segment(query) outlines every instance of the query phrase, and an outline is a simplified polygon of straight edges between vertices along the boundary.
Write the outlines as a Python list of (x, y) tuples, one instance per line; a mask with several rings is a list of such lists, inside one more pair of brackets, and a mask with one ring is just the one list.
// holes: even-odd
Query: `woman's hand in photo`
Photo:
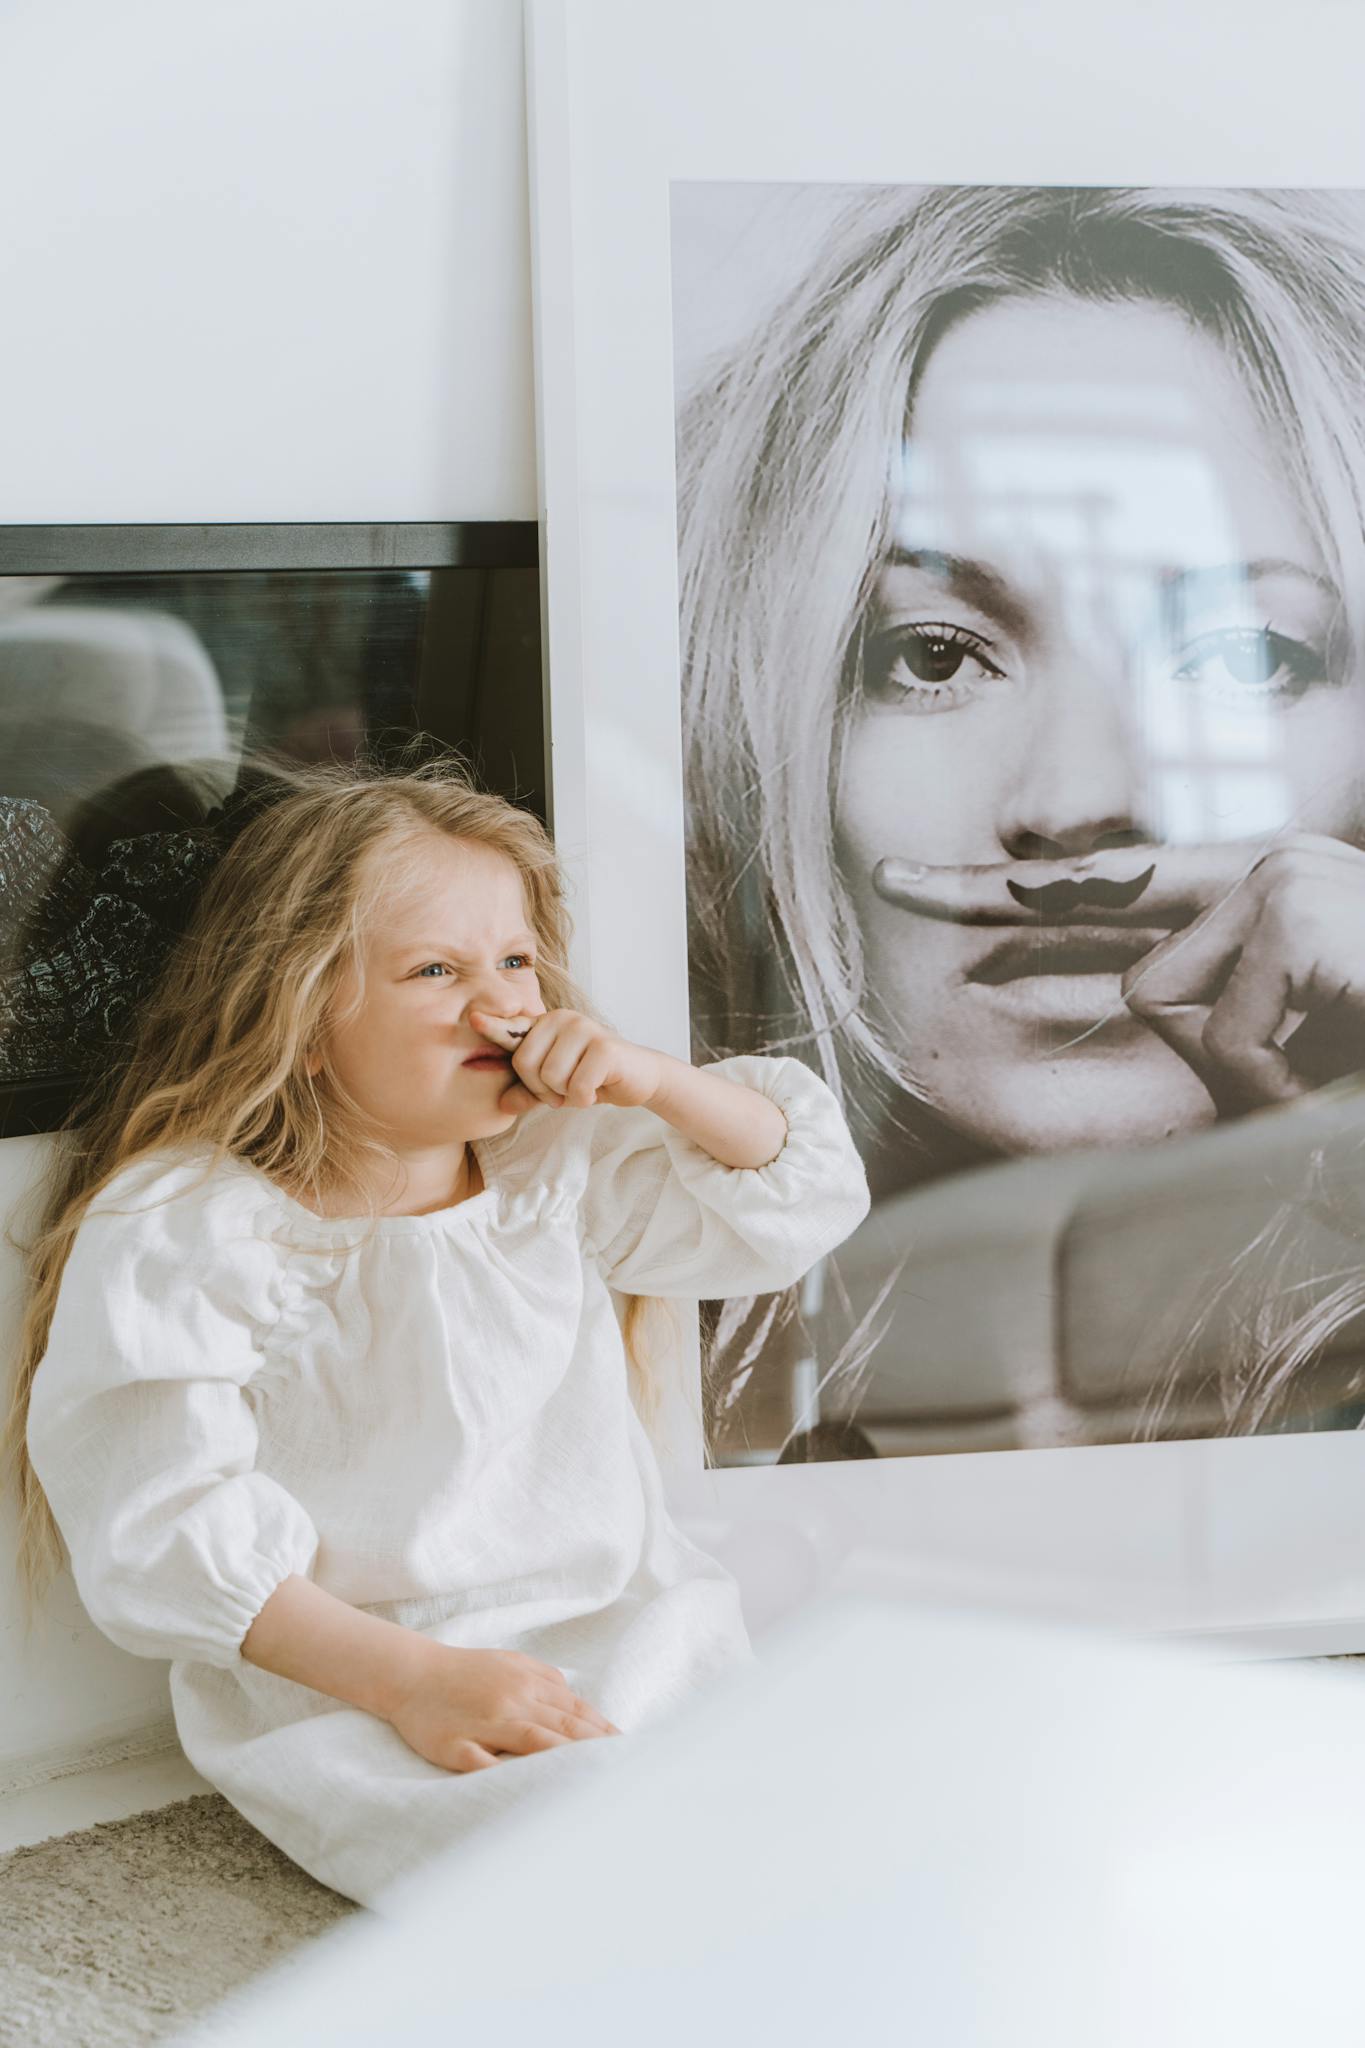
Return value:
[(386, 1718), (410, 1749), (434, 1765), (456, 1772), (486, 1768), (505, 1755), (523, 1755), (569, 1743), (623, 1732), (570, 1689), (561, 1671), (521, 1652), (459, 1648), (432, 1643), (413, 1680)]
[(1127, 1005), (1198, 1071), (1220, 1110), (1237, 1111), (1288, 1100), (1365, 1067), (1365, 853), (1332, 837), (1294, 833), (1261, 853), (1243, 843), (1197, 848), (1164, 848), (1156, 855), (1154, 878), (1142, 898), (1143, 912), (1157, 919), (1196, 898), (1205, 907), (1137, 962), (1123, 976)]
[[(1204, 1082), (1220, 1112), (1235, 1113), (1286, 1100), (1365, 1068), (1365, 854), (1339, 839), (1292, 833), (1267, 848), (1238, 841), (1202, 847), (1165, 847), (1154, 854), (1152, 878), (1141, 894), (1142, 917), (1179, 926), (1129, 968), (1123, 978), (1123, 995), (1130, 1009), (1182, 1056)], [(1119, 858), (1109, 854), (1084, 864), (1091, 877)]]
[(999, 863), (974, 867), (932, 867), (893, 857), (880, 862), (873, 883), (883, 898), (919, 915), (987, 929), (1111, 925), (1117, 930), (1166, 932), (1123, 972), (1122, 993), (1127, 1007), (1187, 1061), (1224, 1115), (1287, 1100), (1365, 1067), (1365, 853), (1333, 836), (1282, 834), (1272, 843), (1239, 841), (1200, 846), (1131, 846), (1073, 859)]
[(480, 1012), (469, 1014), (475, 1028), (512, 1049), (512, 1067), (516, 1080), (500, 1099), (500, 1109), (521, 1111), (542, 1103), (556, 1107), (585, 1108), (601, 1102), (624, 1108), (647, 1104), (659, 1088), (665, 1072), (664, 1055), (615, 1035), (595, 1021), (575, 1011), (558, 1008), (532, 1018), (497, 1019)]

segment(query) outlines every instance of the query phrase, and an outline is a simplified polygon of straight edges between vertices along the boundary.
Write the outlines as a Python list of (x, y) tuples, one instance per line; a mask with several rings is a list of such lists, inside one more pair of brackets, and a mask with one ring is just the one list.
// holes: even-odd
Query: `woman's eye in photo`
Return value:
[(1205, 693), (1228, 702), (1294, 701), (1312, 687), (1329, 680), (1324, 659), (1313, 647), (1268, 628), (1227, 628), (1200, 636), (1175, 674), (1178, 680), (1196, 683)]
[(418, 978), (425, 978), (448, 975), (449, 971), (443, 963), (437, 962), (428, 963), (418, 970)]
[(529, 969), (533, 963), (530, 955), (522, 953), (507, 956), (501, 964), (505, 967), (509, 966), (515, 969)]
[(883, 702), (901, 704), (914, 711), (951, 710), (971, 700), (981, 682), (1003, 679), (1004, 672), (990, 657), (988, 641), (967, 629), (946, 623), (926, 623), (886, 630), (873, 636), (867, 645), (862, 678), (865, 693)]

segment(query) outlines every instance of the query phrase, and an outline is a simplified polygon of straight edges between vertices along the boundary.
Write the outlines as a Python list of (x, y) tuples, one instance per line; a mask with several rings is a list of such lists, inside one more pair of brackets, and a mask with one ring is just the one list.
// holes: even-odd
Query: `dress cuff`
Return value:
[(746, 1213), (800, 1211), (810, 1205), (816, 1236), (839, 1238), (859, 1222), (869, 1207), (865, 1172), (836, 1099), (824, 1081), (795, 1058), (741, 1055), (712, 1062), (704, 1070), (759, 1092), (782, 1109), (788, 1128), (780, 1151), (767, 1163), (757, 1167), (732, 1167), (718, 1161), (688, 1137), (666, 1125), (663, 1138), (678, 1178), (701, 1200), (712, 1197), (719, 1208), (742, 1190)]

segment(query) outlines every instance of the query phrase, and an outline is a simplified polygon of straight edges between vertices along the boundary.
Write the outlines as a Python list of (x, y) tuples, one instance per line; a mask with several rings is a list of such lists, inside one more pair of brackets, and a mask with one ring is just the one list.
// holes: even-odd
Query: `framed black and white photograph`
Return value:
[[(908, 20), (855, 4), (825, 38), (784, 39), (778, 7), (702, 8), (645, 38), (615, 0), (535, 0), (529, 8), (539, 403), (556, 834), (580, 878), (582, 967), (621, 1026), (696, 1060), (779, 1051), (808, 1062), (840, 1096), (869, 1173), (872, 1213), (841, 1250), (784, 1295), (703, 1306), (694, 1370), (712, 1462), (693, 1439), (677, 1482), (742, 1547), (778, 1532), (817, 1583), (864, 1540), (897, 1549), (923, 1589), (1258, 1641), (1365, 1638), (1365, 611), (1365, 156), (1325, 107), (1327, 14), (1315, 12), (1293, 47), (1245, 22), (1234, 46), (1209, 10), (1181, 42), (1173, 12), (1124, 41), (1055, 3), (1027, 23)], [(615, 120), (609, 152), (593, 116), (605, 106), (650, 108)]]
[(711, 1389), (728, 1457), (848, 1457), (1359, 1427), (1365, 1409), (1365, 1274), (1352, 1281), (1365, 1154), (1365, 642), (1365, 194), (1135, 187), (846, 187), (677, 184), (671, 194), (691, 1026), (697, 1056), (790, 1050), (822, 1071), (855, 1120), (875, 1202), (868, 1224), (798, 1294), (725, 1307)]

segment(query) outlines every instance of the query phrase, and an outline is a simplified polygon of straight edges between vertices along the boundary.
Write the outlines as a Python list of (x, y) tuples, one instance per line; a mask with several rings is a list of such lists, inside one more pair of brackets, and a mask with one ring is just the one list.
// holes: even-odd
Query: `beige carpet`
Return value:
[(123, 2048), (165, 2040), (359, 1907), (299, 1869), (215, 1792), (21, 1848), (0, 1855), (0, 2043), (6, 2048)]

